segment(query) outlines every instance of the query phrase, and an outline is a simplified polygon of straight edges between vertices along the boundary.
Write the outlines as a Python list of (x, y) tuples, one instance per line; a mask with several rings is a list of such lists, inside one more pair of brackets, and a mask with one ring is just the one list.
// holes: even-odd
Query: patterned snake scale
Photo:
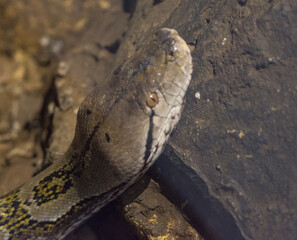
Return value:
[(192, 70), (192, 59), (188, 46), (175, 30), (164, 28), (157, 31), (149, 45), (140, 50), (131, 58), (115, 70), (109, 81), (108, 87), (103, 88), (96, 88), (88, 95), (79, 108), (74, 139), (63, 157), (19, 188), (0, 198), (0, 239), (6, 240), (21, 239), (61, 239), (74, 229), (94, 213), (118, 196), (145, 173), (162, 151), (173, 129), (179, 120), (183, 105), (186, 91), (190, 82)]

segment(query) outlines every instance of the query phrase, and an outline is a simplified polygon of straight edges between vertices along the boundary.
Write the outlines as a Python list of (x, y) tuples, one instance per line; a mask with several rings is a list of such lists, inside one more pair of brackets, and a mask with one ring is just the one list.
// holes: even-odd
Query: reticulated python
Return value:
[(91, 215), (109, 202), (117, 197), (146, 172), (160, 154), (172, 130), (179, 120), (184, 101), (184, 97), (191, 78), (192, 68), (192, 60), (188, 46), (175, 30), (163, 28), (157, 32), (149, 45), (145, 47), (129, 59), (114, 72), (106, 89), (95, 88), (86, 98), (81, 105), (78, 112), (75, 136), (72, 143), (67, 151), (60, 160), (56, 161), (49, 167), (16, 190), (0, 198), (0, 239), (8, 240), (17, 239), (61, 239)]

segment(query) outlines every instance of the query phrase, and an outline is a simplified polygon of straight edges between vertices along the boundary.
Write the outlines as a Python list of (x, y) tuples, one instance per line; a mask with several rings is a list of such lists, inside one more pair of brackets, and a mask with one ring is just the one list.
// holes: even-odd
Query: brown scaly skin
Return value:
[(192, 61), (189, 49), (184, 40), (180, 38), (175, 30), (165, 28), (158, 31), (153, 38), (152, 42), (128, 60), (116, 70), (110, 80), (109, 86), (105, 89), (95, 88), (81, 105), (78, 114), (75, 136), (71, 145), (62, 158), (18, 189), (0, 198), (0, 239), (61, 239), (91, 215), (123, 192), (141, 176), (145, 173), (162, 151), (165, 143), (180, 117), (186, 91), (191, 78), (192, 68)]

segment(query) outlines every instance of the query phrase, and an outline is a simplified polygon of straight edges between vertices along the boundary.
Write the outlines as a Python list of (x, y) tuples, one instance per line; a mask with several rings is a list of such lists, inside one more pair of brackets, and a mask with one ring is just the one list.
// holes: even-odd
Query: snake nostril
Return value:
[(163, 44), (163, 48), (166, 52), (168, 54), (171, 56), (174, 56), (176, 48), (174, 45), (175, 45), (175, 40), (172, 38), (168, 38)]

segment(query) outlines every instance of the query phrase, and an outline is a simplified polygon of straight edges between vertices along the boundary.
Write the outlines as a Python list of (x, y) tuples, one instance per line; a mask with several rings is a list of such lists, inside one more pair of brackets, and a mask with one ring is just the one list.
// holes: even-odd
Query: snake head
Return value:
[[(87, 153), (85, 159), (91, 162), (84, 165), (93, 167), (89, 172), (94, 178), (99, 177), (101, 182), (108, 181), (118, 185), (124, 182), (132, 182), (146, 171), (160, 154), (173, 129), (179, 120), (188, 86), (191, 78), (192, 68), (192, 59), (188, 46), (174, 29), (163, 28), (155, 33), (150, 43), (142, 48), (116, 70), (109, 81), (109, 85), (104, 89), (97, 87), (86, 99), (82, 104), (79, 111), (75, 138), (73, 142), (73, 147), (82, 148), (81, 152)], [(103, 176), (98, 176), (99, 171), (109, 171)], [(85, 157), (81, 155), (80, 160)]]

